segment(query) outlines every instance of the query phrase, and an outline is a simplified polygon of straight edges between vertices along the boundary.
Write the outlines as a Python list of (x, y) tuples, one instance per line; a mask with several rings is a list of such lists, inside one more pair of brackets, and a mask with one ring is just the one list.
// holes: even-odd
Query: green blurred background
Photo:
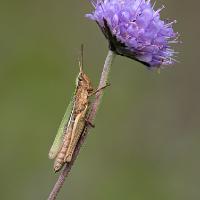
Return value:
[[(110, 79), (111, 87), (106, 89), (102, 104), (95, 122), (96, 128), (92, 130), (70, 175), (57, 199), (90, 200), (114, 199), (139, 200), (200, 200), (200, 177), (199, 173), (200, 163), (199, 153), (200, 149), (199, 143), (200, 121), (200, 93), (199, 79), (200, 69), (198, 60), (200, 39), (199, 15), (199, 1), (173, 0), (158, 0), (157, 8), (164, 3), (167, 8), (162, 12), (162, 16), (177, 19), (179, 23), (175, 25), (175, 29), (181, 33), (182, 44), (177, 46), (176, 50), (180, 52), (179, 58), (181, 62), (173, 67), (164, 70), (159, 74), (148, 70), (142, 65), (124, 57), (117, 57), (112, 68)], [(5, 200), (41, 200), (46, 199), (52, 187), (58, 176), (54, 174), (52, 168), (53, 162), (48, 159), (47, 154), (67, 104), (73, 91), (75, 78), (78, 72), (77, 59), (81, 43), (85, 44), (85, 70), (91, 78), (95, 87), (97, 84), (107, 51), (107, 42), (95, 23), (84, 18), (84, 14), (90, 12), (92, 8), (87, 0), (63, 0), (59, 1), (51, 0), (0, 0), (0, 7), (0, 121), (0, 199)]]

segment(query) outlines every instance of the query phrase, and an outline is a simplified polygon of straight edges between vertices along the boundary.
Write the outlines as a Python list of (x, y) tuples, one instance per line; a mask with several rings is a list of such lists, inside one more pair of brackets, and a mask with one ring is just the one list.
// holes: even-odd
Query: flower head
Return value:
[(108, 39), (110, 48), (113, 51), (117, 54), (128, 57), (143, 63), (144, 64), (149, 67), (157, 67), (158, 68), (162, 65), (169, 65), (175, 62), (173, 57), (175, 53), (170, 47), (170, 43), (177, 43), (178, 34), (174, 32), (172, 26), (176, 21), (170, 22), (160, 20), (160, 12), (164, 7), (154, 11), (154, 4), (152, 7), (150, 0), (98, 0), (96, 1), (91, 1), (95, 9), (91, 14), (85, 15), (92, 20), (96, 21), (106, 38)]

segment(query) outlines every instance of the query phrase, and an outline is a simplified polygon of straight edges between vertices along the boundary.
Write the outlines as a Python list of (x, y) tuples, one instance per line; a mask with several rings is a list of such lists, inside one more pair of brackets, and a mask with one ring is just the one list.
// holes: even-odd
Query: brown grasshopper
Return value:
[(92, 87), (91, 82), (87, 75), (83, 72), (83, 47), (82, 49), (82, 57), (81, 62), (79, 62), (80, 71), (76, 81), (76, 88), (73, 100), (72, 110), (67, 124), (65, 124), (65, 128), (62, 129), (63, 133), (62, 142), (59, 148), (59, 150), (56, 154), (56, 156), (54, 164), (54, 170), (55, 172), (59, 171), (66, 162), (70, 162), (72, 158), (75, 149), (78, 141), (83, 131), (86, 124), (87, 123), (89, 123), (92, 127), (93, 125), (89, 122), (86, 120), (88, 112), (90, 106), (89, 97), (93, 95), (100, 90), (109, 85), (107, 85), (94, 91)]

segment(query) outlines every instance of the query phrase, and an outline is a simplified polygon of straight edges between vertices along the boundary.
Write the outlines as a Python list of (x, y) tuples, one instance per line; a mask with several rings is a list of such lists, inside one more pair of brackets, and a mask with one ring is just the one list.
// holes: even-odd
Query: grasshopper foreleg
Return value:
[(90, 92), (89, 96), (93, 96), (94, 95), (100, 91), (111, 85), (110, 83), (106, 83), (105, 85), (97, 89), (91, 93)]

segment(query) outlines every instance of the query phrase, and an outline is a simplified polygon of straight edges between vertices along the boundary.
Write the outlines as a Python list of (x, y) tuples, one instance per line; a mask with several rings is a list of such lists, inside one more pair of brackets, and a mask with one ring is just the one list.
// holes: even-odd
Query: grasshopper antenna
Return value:
[(85, 45), (81, 44), (81, 53), (79, 61), (80, 72), (82, 73), (83, 71), (83, 50), (84, 46)]

